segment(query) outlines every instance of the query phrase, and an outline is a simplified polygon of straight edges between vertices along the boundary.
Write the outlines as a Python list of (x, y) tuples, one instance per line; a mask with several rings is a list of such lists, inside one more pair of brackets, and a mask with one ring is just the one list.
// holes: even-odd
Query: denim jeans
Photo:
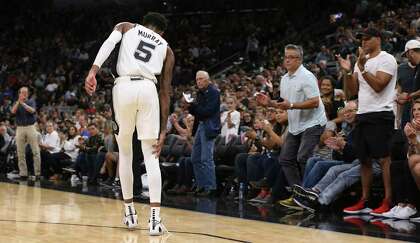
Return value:
[(297, 135), (294, 135), (289, 132), (288, 133), (283, 146), (280, 153), (279, 162), (288, 183), (288, 185), (301, 184), (302, 175), (307, 161), (312, 155), (314, 149), (319, 142), (321, 134), (323, 133), (325, 126), (316, 125), (316, 126), (307, 129), (303, 132)]
[[(338, 195), (345, 190), (361, 179), (361, 166), (359, 161), (355, 160), (353, 163), (334, 166), (330, 168), (325, 176), (313, 188), (321, 192), (318, 201), (324, 205), (328, 205), (337, 198)], [(372, 165), (373, 173), (374, 176), (377, 176), (381, 174), (381, 168), (380, 164), (375, 160)]]
[(313, 157), (308, 160), (305, 170), (305, 172), (302, 185), (306, 188), (310, 188), (314, 186), (318, 183), (331, 167), (344, 164), (344, 162), (342, 161), (330, 160), (325, 160), (319, 157)]
[(193, 167), (196, 183), (199, 188), (203, 188), (207, 190), (216, 190), (216, 184), (215, 167), (213, 157), (214, 145), (215, 139), (210, 139), (205, 135), (205, 131), (204, 124), (200, 123), (198, 127), (196, 132), (191, 156), (191, 160)]

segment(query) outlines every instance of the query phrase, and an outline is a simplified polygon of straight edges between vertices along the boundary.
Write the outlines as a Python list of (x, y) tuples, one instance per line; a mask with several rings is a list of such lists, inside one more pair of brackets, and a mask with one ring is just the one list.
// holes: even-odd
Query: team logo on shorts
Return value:
[(115, 121), (111, 121), (112, 128), (114, 132), (114, 134), (118, 135), (119, 131), (119, 127), (117, 123)]

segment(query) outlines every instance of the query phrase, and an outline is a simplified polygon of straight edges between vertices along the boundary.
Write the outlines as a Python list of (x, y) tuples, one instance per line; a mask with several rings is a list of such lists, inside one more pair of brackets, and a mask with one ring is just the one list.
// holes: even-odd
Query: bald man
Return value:
[(216, 191), (216, 184), (215, 167), (213, 157), (214, 144), (215, 138), (219, 135), (221, 130), (220, 113), (220, 93), (213, 84), (210, 83), (209, 74), (205, 71), (198, 71), (196, 74), (196, 84), (199, 90), (196, 100), (192, 104), (188, 104), (184, 98), (184, 103), (186, 103), (190, 113), (195, 117), (194, 124), (195, 135), (191, 158), (196, 179), (196, 189), (192, 192), (197, 196), (213, 196)]

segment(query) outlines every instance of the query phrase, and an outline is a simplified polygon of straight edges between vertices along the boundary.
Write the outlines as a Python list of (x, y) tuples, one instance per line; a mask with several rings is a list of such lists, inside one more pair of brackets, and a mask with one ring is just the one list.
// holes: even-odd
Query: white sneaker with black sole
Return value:
[(161, 219), (153, 218), (153, 217), (149, 219), (149, 235), (152, 236), (157, 236), (162, 235), (166, 232), (169, 232), (163, 224)]
[(135, 209), (131, 207), (129, 207), (129, 211), (128, 215), (125, 214), (123, 219), (123, 223), (129, 228), (127, 229), (132, 229), (136, 227), (138, 224), (138, 217)]

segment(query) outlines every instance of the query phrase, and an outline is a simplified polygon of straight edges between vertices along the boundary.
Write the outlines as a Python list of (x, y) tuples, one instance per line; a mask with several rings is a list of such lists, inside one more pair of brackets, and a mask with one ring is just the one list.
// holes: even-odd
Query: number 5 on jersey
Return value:
[(155, 49), (156, 46), (152, 44), (142, 41), (141, 40), (137, 48), (137, 49), (134, 54), (134, 57), (139, 60), (145, 62), (149, 62), (150, 59), (152, 55), (152, 53), (151, 51)]

